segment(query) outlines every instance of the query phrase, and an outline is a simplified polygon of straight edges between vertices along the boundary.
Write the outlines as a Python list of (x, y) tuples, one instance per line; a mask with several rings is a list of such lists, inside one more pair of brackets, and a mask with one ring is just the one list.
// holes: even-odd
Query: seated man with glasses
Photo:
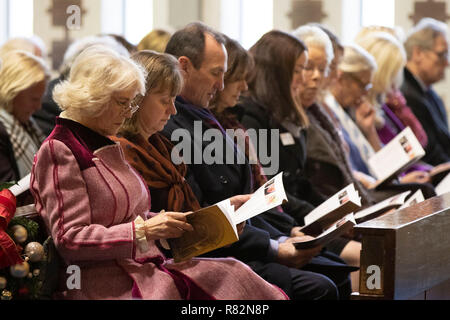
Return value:
[(432, 88), (433, 84), (438, 82), (444, 78), (445, 70), (448, 65), (448, 52), (447, 25), (443, 23), (430, 18), (424, 18), (411, 30), (404, 44), (407, 55), (408, 62), (404, 71), (404, 81), (401, 90), (406, 99), (408, 105), (421, 123), (428, 136), (428, 146), (425, 148), (426, 154), (423, 160), (430, 164), (435, 165), (446, 162), (450, 160), (450, 135), (447, 120), (447, 113), (443, 101)]

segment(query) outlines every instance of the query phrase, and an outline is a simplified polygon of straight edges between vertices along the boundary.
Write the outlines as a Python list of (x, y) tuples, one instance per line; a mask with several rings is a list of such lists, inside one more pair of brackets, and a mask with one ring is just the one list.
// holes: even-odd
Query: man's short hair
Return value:
[(448, 32), (447, 25), (440, 21), (436, 20), (432, 18), (422, 18), (416, 26), (414, 26), (408, 34), (404, 44), (407, 55), (407, 59), (410, 60), (411, 59), (414, 47), (419, 47), (423, 49), (433, 49), (435, 43), (435, 39), (439, 36), (442, 36), (447, 39)]
[(220, 44), (225, 45), (226, 42), (223, 36), (208, 26), (200, 22), (195, 22), (189, 24), (182, 29), (174, 33), (166, 46), (165, 53), (171, 54), (178, 58), (182, 56), (185, 56), (189, 58), (196, 69), (199, 69), (204, 59), (205, 38), (205, 34), (209, 34)]

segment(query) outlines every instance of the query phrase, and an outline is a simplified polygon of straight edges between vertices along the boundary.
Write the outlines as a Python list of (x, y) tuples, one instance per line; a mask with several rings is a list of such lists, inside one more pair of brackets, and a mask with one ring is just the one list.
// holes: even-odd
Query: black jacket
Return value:
[[(303, 224), (303, 217), (311, 211), (315, 207), (327, 199), (317, 191), (311, 184), (305, 174), (306, 158), (306, 133), (303, 129), (299, 138), (294, 138), (295, 143), (291, 145), (283, 145), (282, 141), (279, 142), (279, 151), (277, 155), (279, 160), (279, 168), (278, 172), (283, 172), (283, 179), (289, 202), (283, 207), (288, 213), (294, 217), (299, 224)], [(244, 115), (240, 122), (248, 129), (253, 129), (257, 130), (262, 129), (278, 129), (280, 134), (288, 132), (285, 128), (271, 117), (270, 112), (264, 107), (250, 98), (244, 98), (238, 106), (244, 109)], [(269, 145), (268, 150), (271, 150), (271, 146)], [(270, 144), (270, 139), (267, 140)]]
[(442, 101), (435, 92), (431, 89), (425, 92), (409, 70), (405, 67), (404, 74), (404, 81), (401, 90), (406, 99), (408, 105), (422, 125), (428, 136), (428, 144), (425, 149), (426, 154), (423, 160), (428, 163), (435, 165), (450, 161), (450, 135), (447, 122), (447, 116), (444, 105)]
[(55, 126), (55, 120), (57, 116), (61, 113), (61, 110), (57, 104), (53, 99), (52, 93), (55, 86), (65, 79), (61, 77), (54, 79), (49, 83), (43, 98), (41, 106), (41, 109), (36, 111), (33, 115), (34, 119), (46, 137), (50, 134)]
[(13, 148), (8, 134), (2, 122), (0, 122), (0, 182), (18, 181), (20, 177), (19, 172), (14, 154)]

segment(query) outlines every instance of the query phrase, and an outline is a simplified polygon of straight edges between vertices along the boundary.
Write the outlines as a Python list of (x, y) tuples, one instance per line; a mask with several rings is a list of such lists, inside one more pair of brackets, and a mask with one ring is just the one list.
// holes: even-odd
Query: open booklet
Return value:
[(334, 239), (349, 232), (354, 226), (356, 224), (353, 213), (351, 213), (334, 223), (328, 228), (318, 235), (313, 239), (306, 241), (292, 243), (298, 249), (307, 249), (315, 247), (322, 245), (322, 246), (327, 244)]
[[(405, 198), (412, 192), (408, 191), (390, 198), (366, 209), (353, 213), (346, 214), (343, 218), (339, 218), (332, 223), (318, 234), (316, 229), (310, 229), (314, 232), (309, 231), (304, 233), (314, 236), (314, 239), (306, 241), (293, 243), (297, 249), (309, 249), (321, 245), (325, 245), (334, 239), (348, 233), (357, 224), (374, 218), (385, 213), (389, 210), (398, 208), (399, 210), (413, 205), (420, 202), (424, 201), (424, 197), (420, 189), (405, 202)], [(332, 210), (334, 218), (340, 216), (335, 214), (336, 210)], [(350, 205), (347, 205), (346, 209), (350, 210)], [(345, 210), (341, 209), (340, 213), (342, 214)], [(343, 208), (342, 204), (340, 207)]]
[(251, 198), (235, 211), (229, 199), (220, 202), (216, 204), (199, 210), (187, 216), (187, 222), (193, 226), (194, 231), (190, 232), (185, 232), (181, 237), (168, 240), (175, 262), (183, 261), (233, 243), (239, 240), (236, 225), (264, 212), (282, 204), (287, 198), (284, 188), (282, 178), (282, 172), (267, 182), (251, 195)]
[(313, 236), (317, 236), (329, 228), (330, 225), (341, 219), (348, 214), (355, 211), (361, 207), (361, 199), (358, 193), (355, 189), (354, 184), (351, 184), (344, 188), (317, 207), (304, 217), (305, 226), (300, 230), (304, 233)]
[(422, 158), (425, 154), (424, 150), (411, 129), (407, 127), (386, 145), (374, 155), (370, 158), (368, 162), (370, 170), (374, 175), (377, 180), (376, 184), (373, 187), (376, 188), (389, 181), (397, 175)]
[[(407, 191), (400, 194), (393, 196), (374, 205), (359, 211), (355, 213), (355, 220), (358, 224), (375, 218), (383, 214), (392, 209), (397, 209), (404, 205), (406, 200), (407, 196), (410, 195), (411, 191)], [(422, 198), (424, 197), (419, 189)], [(414, 194), (417, 196), (419, 194)]]

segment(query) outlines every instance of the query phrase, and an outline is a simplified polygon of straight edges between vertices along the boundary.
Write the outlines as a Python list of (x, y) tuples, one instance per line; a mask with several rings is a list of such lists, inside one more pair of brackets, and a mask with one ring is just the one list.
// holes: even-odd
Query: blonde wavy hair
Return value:
[(169, 41), (171, 37), (171, 33), (167, 31), (159, 29), (155, 29), (149, 33), (141, 40), (137, 46), (138, 51), (147, 50), (151, 50), (156, 51), (162, 53), (165, 51), (166, 46)]
[[(135, 105), (139, 105), (144, 100), (145, 96), (155, 93), (167, 92), (172, 96), (176, 96), (181, 92), (183, 84), (183, 79), (177, 59), (171, 55), (148, 50), (143, 50), (132, 55), (132, 59), (144, 67), (147, 73), (145, 94), (137, 96), (132, 103)], [(143, 109), (142, 107), (130, 117), (132, 118), (125, 119), (119, 130), (119, 133), (125, 136), (130, 137), (139, 134), (141, 130), (138, 119)]]
[(393, 88), (391, 87), (399, 88), (403, 80), (402, 73), (403, 68), (406, 64), (406, 53), (403, 46), (395, 37), (388, 33), (384, 32), (379, 32), (367, 35), (358, 41), (358, 44), (373, 56), (377, 65), (377, 69), (372, 80), (373, 87), (369, 94), (369, 98), (374, 102), (376, 98), (389, 92)]
[(365, 37), (373, 33), (388, 33), (395, 37), (398, 41), (403, 42), (405, 35), (403, 29), (400, 27), (391, 28), (391, 27), (375, 25), (370, 25), (372, 26), (366, 26), (360, 29), (358, 33), (355, 38), (355, 42), (357, 43)]
[(2, 56), (3, 64), (0, 73), (0, 107), (11, 113), (13, 110), (13, 100), (19, 93), (31, 87), (44, 80), (47, 81), (50, 77), (50, 71), (44, 60), (26, 51), (17, 50), (8, 52)]
[(20, 37), (12, 38), (6, 41), (0, 48), (0, 56), (7, 54), (9, 52), (19, 50), (26, 51), (32, 53), (32, 54), (41, 58), (45, 58), (47, 54), (46, 50), (45, 45), (41, 39), (35, 36), (30, 38)]
[(114, 93), (130, 90), (134, 90), (143, 95), (145, 91), (145, 82), (146, 72), (141, 66), (130, 59), (105, 46), (95, 45), (84, 50), (75, 60), (70, 71), (69, 78), (56, 86), (53, 91), (53, 97), (56, 103), (70, 116), (79, 116), (93, 118), (101, 117), (107, 109)]

